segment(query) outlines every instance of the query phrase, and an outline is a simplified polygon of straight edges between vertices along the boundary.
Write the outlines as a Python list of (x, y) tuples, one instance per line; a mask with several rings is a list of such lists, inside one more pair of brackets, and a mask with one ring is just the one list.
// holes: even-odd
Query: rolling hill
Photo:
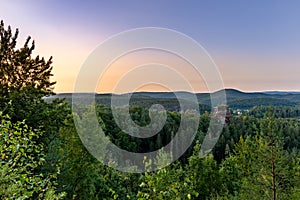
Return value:
[[(296, 107), (300, 105), (300, 92), (244, 92), (234, 89), (225, 89), (227, 104), (230, 108), (235, 109), (240, 109), (242, 110), (249, 109), (255, 106), (289, 106)], [(149, 107), (153, 104), (162, 104), (168, 110), (173, 111), (177, 111), (181, 108), (176, 97), (176, 96), (183, 97), (187, 101), (192, 101), (190, 97), (192, 93), (180, 91), (178, 92), (140, 92), (125, 94), (117, 95), (115, 96), (121, 100), (127, 98), (130, 94), (130, 105), (136, 105), (140, 106)], [(211, 99), (210, 98), (210, 93), (196, 93), (199, 105), (201, 109), (199, 110), (210, 110)], [(110, 106), (111, 102), (111, 98), (112, 94), (96, 94), (95, 98), (97, 103), (107, 105), (105, 106)], [(72, 99), (72, 93), (60, 93), (52, 96), (44, 98), (49, 101), (54, 98), (62, 98), (66, 99), (66, 101), (71, 103)], [(92, 93), (81, 93), (75, 95), (81, 98), (83, 103)], [(212, 94), (216, 94), (221, 91), (216, 91), (218, 92)]]

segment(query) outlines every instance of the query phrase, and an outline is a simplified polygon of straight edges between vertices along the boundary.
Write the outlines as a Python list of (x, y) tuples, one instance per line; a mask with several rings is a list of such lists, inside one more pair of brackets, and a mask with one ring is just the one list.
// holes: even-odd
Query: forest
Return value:
[[(255, 94), (258, 100), (249, 101), (253, 96), (233, 90), (227, 90), (228, 106), (225, 122), (220, 138), (210, 154), (202, 158), (200, 150), (210, 122), (214, 116), (207, 99), (209, 94), (198, 94), (200, 116), (198, 129), (192, 144), (178, 160), (167, 166), (154, 171), (148, 170), (142, 173), (125, 173), (107, 166), (92, 156), (82, 143), (75, 126), (70, 98), (56, 96), (53, 91), (56, 83), (51, 81), (53, 64), (52, 58), (47, 60), (43, 57), (32, 55), (36, 45), (29, 36), (21, 48), (17, 48), (18, 30), (14, 31), (1, 20), (0, 29), (0, 184), (0, 199), (164, 199), (296, 199), (300, 199), (300, 111), (298, 94), (279, 95), (275, 94)], [(149, 108), (154, 102), (164, 105), (166, 109), (166, 122), (157, 135), (144, 139), (133, 137), (123, 132), (117, 125), (112, 112), (112, 108), (108, 103), (110, 95), (99, 95), (94, 106), (96, 111), (98, 122), (104, 131), (107, 138), (117, 146), (131, 152), (150, 152), (161, 148), (168, 144), (179, 128), (182, 113), (177, 102), (173, 97), (157, 96), (150, 97), (145, 94), (136, 94), (130, 103), (129, 112), (132, 120), (141, 127), (150, 123)], [(145, 168), (164, 162), (169, 158), (162, 153), (153, 159), (145, 159)], [(90, 124), (89, 112), (83, 112), (79, 117), (83, 123)], [(182, 147), (178, 144), (173, 147), (175, 151)], [(110, 159), (108, 151), (106, 160)]]

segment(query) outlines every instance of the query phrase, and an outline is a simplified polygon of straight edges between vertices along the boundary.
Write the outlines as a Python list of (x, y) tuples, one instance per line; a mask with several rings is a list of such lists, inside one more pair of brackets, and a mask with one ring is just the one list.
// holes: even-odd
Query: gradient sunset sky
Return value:
[[(44, 0), (40, 1), (28, 0), (24, 1), (20, 0), (9, 1), (2, 0), (0, 8), (0, 19), (4, 20), (5, 25), (11, 25), (13, 29), (19, 28), (20, 32), (19, 45), (23, 44), (28, 35), (32, 36), (36, 43), (35, 53), (46, 58), (53, 56), (53, 80), (57, 81), (54, 92), (73, 92), (75, 80), (81, 66), (90, 53), (103, 41), (113, 35), (129, 29), (144, 27), (160, 27), (172, 29), (183, 33), (194, 39), (206, 49), (219, 68), (226, 88), (234, 88), (245, 91), (266, 91), (270, 90), (289, 91), (300, 91), (300, 1), (294, 0), (285, 1), (271, 0), (263, 0), (242, 1), (238, 0), (218, 1), (177, 1), (172, 0), (152, 1), (148, 0), (108, 1), (90, 1), (78, 0), (72, 1)], [(123, 63), (118, 64), (110, 75), (114, 75), (121, 71)], [(109, 92), (111, 87), (104, 87), (100, 92)], [(152, 86), (143, 90), (156, 90)]]

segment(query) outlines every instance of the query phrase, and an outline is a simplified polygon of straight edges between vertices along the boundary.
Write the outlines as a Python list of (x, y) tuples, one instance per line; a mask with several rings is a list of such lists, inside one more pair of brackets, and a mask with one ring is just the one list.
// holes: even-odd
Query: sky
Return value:
[[(5, 0), (0, 0), (1, 4), (0, 11), (0, 19), (4, 20), (5, 25), (11, 25), (12, 29), (19, 28), (20, 33), (19, 42), (20, 47), (25, 41), (26, 37), (30, 35), (35, 41), (36, 45), (35, 54), (48, 58), (53, 55), (53, 80), (57, 82), (55, 89), (57, 93), (74, 91), (76, 79), (84, 62), (97, 46), (112, 36), (121, 32), (135, 28), (150, 27), (160, 27), (178, 31), (192, 38), (204, 47), (217, 66), (226, 88), (234, 88), (244, 91), (300, 91), (300, 1), (294, 0), (287, 1), (269, 0), (262, 0), (242, 1), (238, 0), (218, 1), (214, 0), (210, 1), (184, 1), (172, 0), (152, 1), (148, 0), (106, 1), (86, 1), (80, 0), (70, 1), (48, 0), (37, 1), (31, 0), (24, 1), (20, 0), (11, 1)], [(104, 77), (95, 88), (99, 92), (111, 92), (119, 79), (131, 69), (123, 66), (131, 66), (136, 64), (136, 60), (145, 57), (144, 62), (151, 60), (158, 60), (157, 53), (148, 51), (143, 53), (139, 52), (133, 55), (117, 60), (106, 73)], [(140, 79), (166, 73), (164, 77), (170, 79), (170, 84), (176, 85), (177, 81), (172, 75), (167, 76), (168, 72), (161, 68), (160, 72), (150, 71), (146, 73), (128, 77)], [(181, 61), (175, 62), (177, 58), (161, 53), (160, 59), (170, 58), (168, 65), (181, 65), (181, 70), (185, 71), (189, 67)], [(146, 85), (138, 90), (155, 91), (166, 90), (163, 86)], [(198, 81), (197, 92), (205, 91), (205, 84), (202, 79)], [(126, 92), (126, 81), (123, 81), (120, 90)], [(178, 83), (174, 90), (183, 90)], [(188, 74), (186, 79), (192, 79)]]

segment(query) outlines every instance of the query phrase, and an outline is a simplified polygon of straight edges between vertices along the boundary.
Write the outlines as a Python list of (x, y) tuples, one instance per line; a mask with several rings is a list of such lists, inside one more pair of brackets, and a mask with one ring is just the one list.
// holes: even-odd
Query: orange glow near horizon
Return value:
[[(286, 58), (278, 57), (273, 59), (269, 58), (260, 58), (256, 56), (249, 57), (237, 55), (222, 55), (218, 54), (212, 56), (219, 68), (224, 81), (224, 88), (233, 88), (244, 91), (270, 91), (274, 90), (291, 91), (299, 91), (300, 83), (296, 74), (285, 70), (283, 66), (288, 66), (295, 69), (300, 60), (290, 60)], [(118, 59), (110, 66), (98, 83), (97, 90), (98, 93), (111, 93), (121, 77), (131, 70), (140, 65), (150, 63), (161, 63), (167, 65), (181, 73), (185, 77), (192, 82), (193, 88), (196, 92), (206, 92), (208, 91), (203, 78), (195, 73), (190, 65), (183, 60), (175, 56), (165, 52), (148, 52), (146, 55), (145, 52), (134, 52)], [(51, 79), (57, 82), (54, 90), (56, 93), (73, 92), (76, 78), (82, 64), (87, 57), (87, 53), (76, 54), (70, 53), (66, 62), (66, 54), (59, 52), (54, 55), (53, 64), (54, 67), (52, 72), (54, 75)], [(138, 79), (142, 79), (146, 77), (157, 76), (157, 72), (161, 76), (169, 79), (175, 87), (177, 91), (183, 90), (175, 78), (170, 77), (167, 72), (162, 70), (148, 74), (139, 74)], [(151, 84), (140, 87), (136, 87), (137, 91), (170, 91), (165, 87), (160, 86), (157, 84)], [(263, 66), (274, 66), (278, 71), (270, 71), (266, 72)], [(123, 93), (129, 92), (124, 84), (120, 89), (124, 89)], [(261, 68), (260, 72), (253, 70), (253, 66)], [(288, 75), (290, 82), (284, 81)], [(284, 84), (279, 83), (284, 82)]]
[[(274, 90), (291, 91), (299, 91), (300, 83), (296, 74), (285, 71), (283, 67), (280, 73), (278, 72), (281, 66), (292, 66), (297, 67), (298, 60), (289, 60), (278, 57), (273, 59), (267, 58), (248, 57), (236, 55), (235, 56), (225, 55), (215, 55), (214, 59), (220, 70), (220, 72), (224, 80), (224, 88), (233, 88), (244, 91), (270, 91)], [(111, 93), (118, 81), (129, 71), (142, 64), (151, 63), (161, 63), (168, 65), (184, 75), (186, 77), (193, 82), (199, 84), (193, 84), (196, 92), (207, 92), (208, 90), (202, 77), (194, 73), (191, 66), (183, 60), (175, 56), (165, 52), (153, 52), (146, 54), (143, 52), (134, 52), (118, 59), (111, 65), (99, 81), (96, 92), (101, 93)], [(56, 93), (73, 92), (76, 78), (82, 64), (87, 57), (87, 53), (75, 54), (69, 55), (67, 60), (65, 55), (59, 52), (54, 55), (53, 64), (54, 67), (52, 72), (54, 75), (51, 79), (58, 82), (57, 83), (54, 90)], [(152, 84), (137, 88), (137, 91), (169, 91), (168, 89), (157, 84)], [(263, 65), (273, 66), (277, 68), (277, 72), (264, 72)], [(155, 71), (150, 74), (140, 74), (139, 79), (152, 76), (156, 76)], [(285, 79), (287, 75), (290, 77), (290, 84), (286, 80), (284, 86), (279, 83)], [(259, 73), (253, 70), (253, 66), (261, 66), (261, 72)], [(166, 77), (172, 81), (172, 77), (169, 77), (168, 74), (159, 74)], [(178, 84), (174, 78), (173, 83), (175, 87)], [(181, 91), (180, 85), (175, 88)], [(126, 91), (126, 86), (124, 85), (124, 94)], [(287, 89), (287, 85), (291, 86)]]
[[(299, 1), (270, 3), (262, 1), (256, 1), (245, 5), (241, 3), (220, 3), (216, 4), (209, 1), (202, 1), (187, 3), (182, 1), (174, 2), (163, 1), (159, 4), (139, 1), (111, 3), (102, 1), (95, 1), (87, 3), (83, 1), (18, 1), (4, 1), (0, 7), (1, 18), (6, 27), (10, 25), (13, 32), (17, 27), (20, 32), (17, 42), (17, 48), (23, 47), (27, 37), (31, 36), (36, 43), (34, 54), (47, 59), (53, 55), (53, 67), (51, 80), (58, 82), (54, 87), (54, 93), (73, 93), (77, 77), (82, 65), (92, 51), (102, 42), (115, 35), (132, 29), (146, 27), (154, 27), (169, 28), (187, 35), (202, 45), (208, 52), (218, 67), (226, 88), (232, 88), (247, 92), (256, 91), (300, 91), (300, 59), (299, 55), (300, 49)], [(159, 63), (167, 65), (176, 70), (190, 81), (195, 91), (204, 92), (208, 91), (204, 81), (205, 77), (198, 77), (187, 63), (173, 56), (160, 52), (156, 54), (153, 52), (144, 54), (136, 52), (119, 59), (110, 67), (95, 87), (95, 91), (102, 93), (112, 93), (116, 83), (131, 69), (142, 64)], [(177, 76), (170, 77), (170, 72), (164, 68), (151, 72), (149, 65), (148, 74), (139, 73), (134, 79), (140, 80), (158, 76), (169, 80), (170, 85), (174, 86), (174, 90), (184, 90)], [(139, 91), (169, 91), (166, 87), (154, 83), (135, 88)], [(124, 79), (119, 89), (125, 92), (129, 90)], [(178, 14), (179, 9), (189, 11)]]
[[(184, 91), (201, 92), (208, 91), (204, 81), (201, 76), (188, 62), (177, 56), (167, 52), (155, 50), (143, 50), (141, 51), (135, 51), (121, 57), (113, 62), (107, 69), (102, 77), (98, 81), (98, 85), (96, 91), (99, 93), (108, 93), (112, 92), (117, 93), (123, 93), (137, 91)], [(190, 86), (186, 84), (182, 82), (188, 82)]]

